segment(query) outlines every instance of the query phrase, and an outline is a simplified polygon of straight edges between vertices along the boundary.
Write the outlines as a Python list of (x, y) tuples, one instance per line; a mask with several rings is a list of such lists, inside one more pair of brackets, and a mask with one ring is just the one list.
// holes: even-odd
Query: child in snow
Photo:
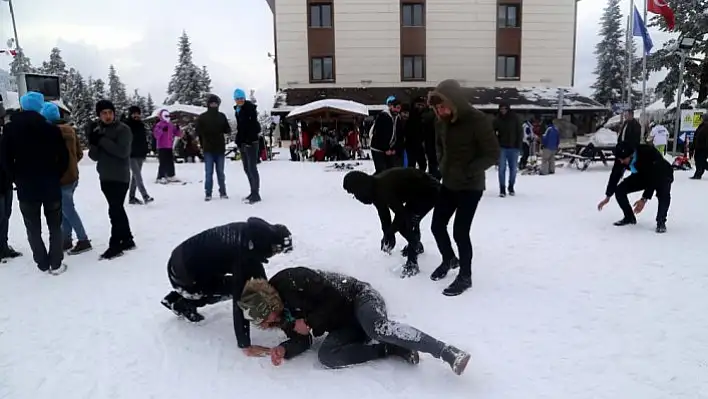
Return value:
[(156, 145), (159, 164), (157, 178), (157, 182), (164, 184), (178, 181), (175, 176), (175, 172), (174, 153), (173, 149), (175, 137), (181, 137), (182, 133), (180, 132), (179, 127), (170, 121), (170, 114), (166, 109), (159, 112), (159, 120), (153, 129), (153, 134), (156, 140)]

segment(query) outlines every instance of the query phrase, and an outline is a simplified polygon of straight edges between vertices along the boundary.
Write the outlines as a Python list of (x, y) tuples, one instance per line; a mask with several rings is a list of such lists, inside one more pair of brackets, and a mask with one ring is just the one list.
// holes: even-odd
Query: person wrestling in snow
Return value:
[[(615, 161), (606, 190), (606, 197), (597, 205), (600, 212), (609, 202), (613, 194), (624, 215), (623, 219), (614, 223), (615, 227), (636, 224), (636, 215), (642, 211), (655, 192), (658, 200), (658, 206), (656, 220), (656, 233), (666, 233), (666, 223), (670, 202), (671, 185), (674, 180), (673, 170), (671, 165), (655, 147), (651, 145), (641, 144), (636, 147), (627, 143), (619, 143), (614, 150)], [(628, 193), (643, 191), (642, 198), (635, 202), (633, 207), (629, 204)], [(631, 174), (620, 182), (626, 170), (630, 170)]]
[[(387, 253), (391, 252), (395, 246), (395, 235), (398, 231), (409, 243), (401, 253), (408, 258), (403, 268), (402, 278), (410, 277), (419, 274), (417, 258), (424, 250), (420, 240), (420, 222), (430, 211), (434, 206), (437, 200), (441, 185), (435, 178), (418, 169), (397, 167), (383, 171), (377, 175), (372, 176), (360, 171), (349, 172), (343, 179), (343, 188), (364, 204), (373, 204), (378, 212), (384, 237), (381, 241), (381, 250)], [(396, 214), (392, 224), (390, 209)]]
[[(293, 247), (291, 234), (286, 226), (278, 224), (272, 225), (261, 219), (252, 217), (245, 222), (237, 222), (211, 228), (189, 238), (174, 249), (168, 262), (168, 277), (174, 289), (160, 302), (168, 309), (192, 322), (200, 322), (205, 318), (197, 312), (197, 308), (240, 297), (246, 281), (251, 278), (266, 278), (263, 265), (271, 257), (279, 253), (288, 253)], [(256, 351), (260, 348), (251, 347), (249, 325), (238, 306), (233, 306), (233, 319), (235, 333), (239, 347), (249, 351)]]
[(237, 303), (249, 320), (262, 328), (282, 328), (289, 339), (270, 350), (271, 362), (277, 366), (309, 349), (312, 343), (312, 334), (316, 337), (328, 333), (318, 351), (319, 361), (327, 368), (341, 368), (391, 356), (398, 357), (411, 364), (419, 363), (419, 352), (427, 353), (448, 363), (455, 374), (462, 375), (470, 359), (469, 354), (434, 338), (412, 327), (388, 319), (385, 301), (382, 296), (367, 283), (346, 275), (300, 267), (283, 269), (268, 281), (261, 279), (249, 280), (246, 284), (241, 298)]

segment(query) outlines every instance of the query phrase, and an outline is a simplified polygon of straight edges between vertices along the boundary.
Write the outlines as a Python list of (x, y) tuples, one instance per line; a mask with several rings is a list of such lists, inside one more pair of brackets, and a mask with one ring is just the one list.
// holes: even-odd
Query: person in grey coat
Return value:
[(112, 259), (123, 254), (124, 250), (134, 249), (135, 245), (124, 205), (131, 178), (130, 165), (130, 158), (132, 146), (132, 134), (130, 128), (116, 118), (114, 105), (109, 100), (99, 100), (96, 105), (96, 112), (99, 117), (99, 122), (89, 135), (89, 157), (96, 162), (102, 191), (108, 203), (111, 226), (111, 235), (108, 249), (101, 255), (101, 259)]

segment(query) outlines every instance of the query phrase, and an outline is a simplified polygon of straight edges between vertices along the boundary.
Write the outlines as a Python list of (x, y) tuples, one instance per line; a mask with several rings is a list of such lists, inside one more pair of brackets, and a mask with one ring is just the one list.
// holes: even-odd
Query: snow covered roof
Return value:
[(349, 100), (333, 99), (323, 99), (306, 104), (295, 108), (288, 113), (287, 117), (290, 118), (297, 116), (303, 116), (315, 112), (329, 110), (340, 111), (347, 114), (356, 114), (364, 116), (369, 116), (369, 110), (366, 105)]
[[(19, 96), (17, 92), (7, 91), (7, 97), (4, 101), (4, 107), (9, 110), (10, 109), (20, 109)], [(59, 100), (50, 101), (66, 112), (70, 113), (71, 111), (68, 106), (67, 107), (60, 98)]]
[(160, 117), (159, 116), (160, 111), (165, 110), (171, 113), (178, 112), (182, 112), (195, 115), (199, 115), (206, 112), (207, 108), (203, 107), (176, 103), (171, 105), (163, 105), (157, 106), (151, 115), (147, 119)]

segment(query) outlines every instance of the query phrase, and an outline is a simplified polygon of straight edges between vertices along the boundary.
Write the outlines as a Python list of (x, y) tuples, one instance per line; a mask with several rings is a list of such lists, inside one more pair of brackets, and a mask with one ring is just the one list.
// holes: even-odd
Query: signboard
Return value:
[(39, 74), (31, 73), (23, 73), (18, 75), (18, 90), (20, 97), (30, 91), (41, 92), (44, 96), (46, 101), (55, 101), (61, 98), (59, 77), (54, 75)]
[(697, 128), (702, 122), (702, 115), (708, 112), (704, 109), (695, 109), (691, 110), (681, 110), (681, 119), (680, 132), (695, 132)]

